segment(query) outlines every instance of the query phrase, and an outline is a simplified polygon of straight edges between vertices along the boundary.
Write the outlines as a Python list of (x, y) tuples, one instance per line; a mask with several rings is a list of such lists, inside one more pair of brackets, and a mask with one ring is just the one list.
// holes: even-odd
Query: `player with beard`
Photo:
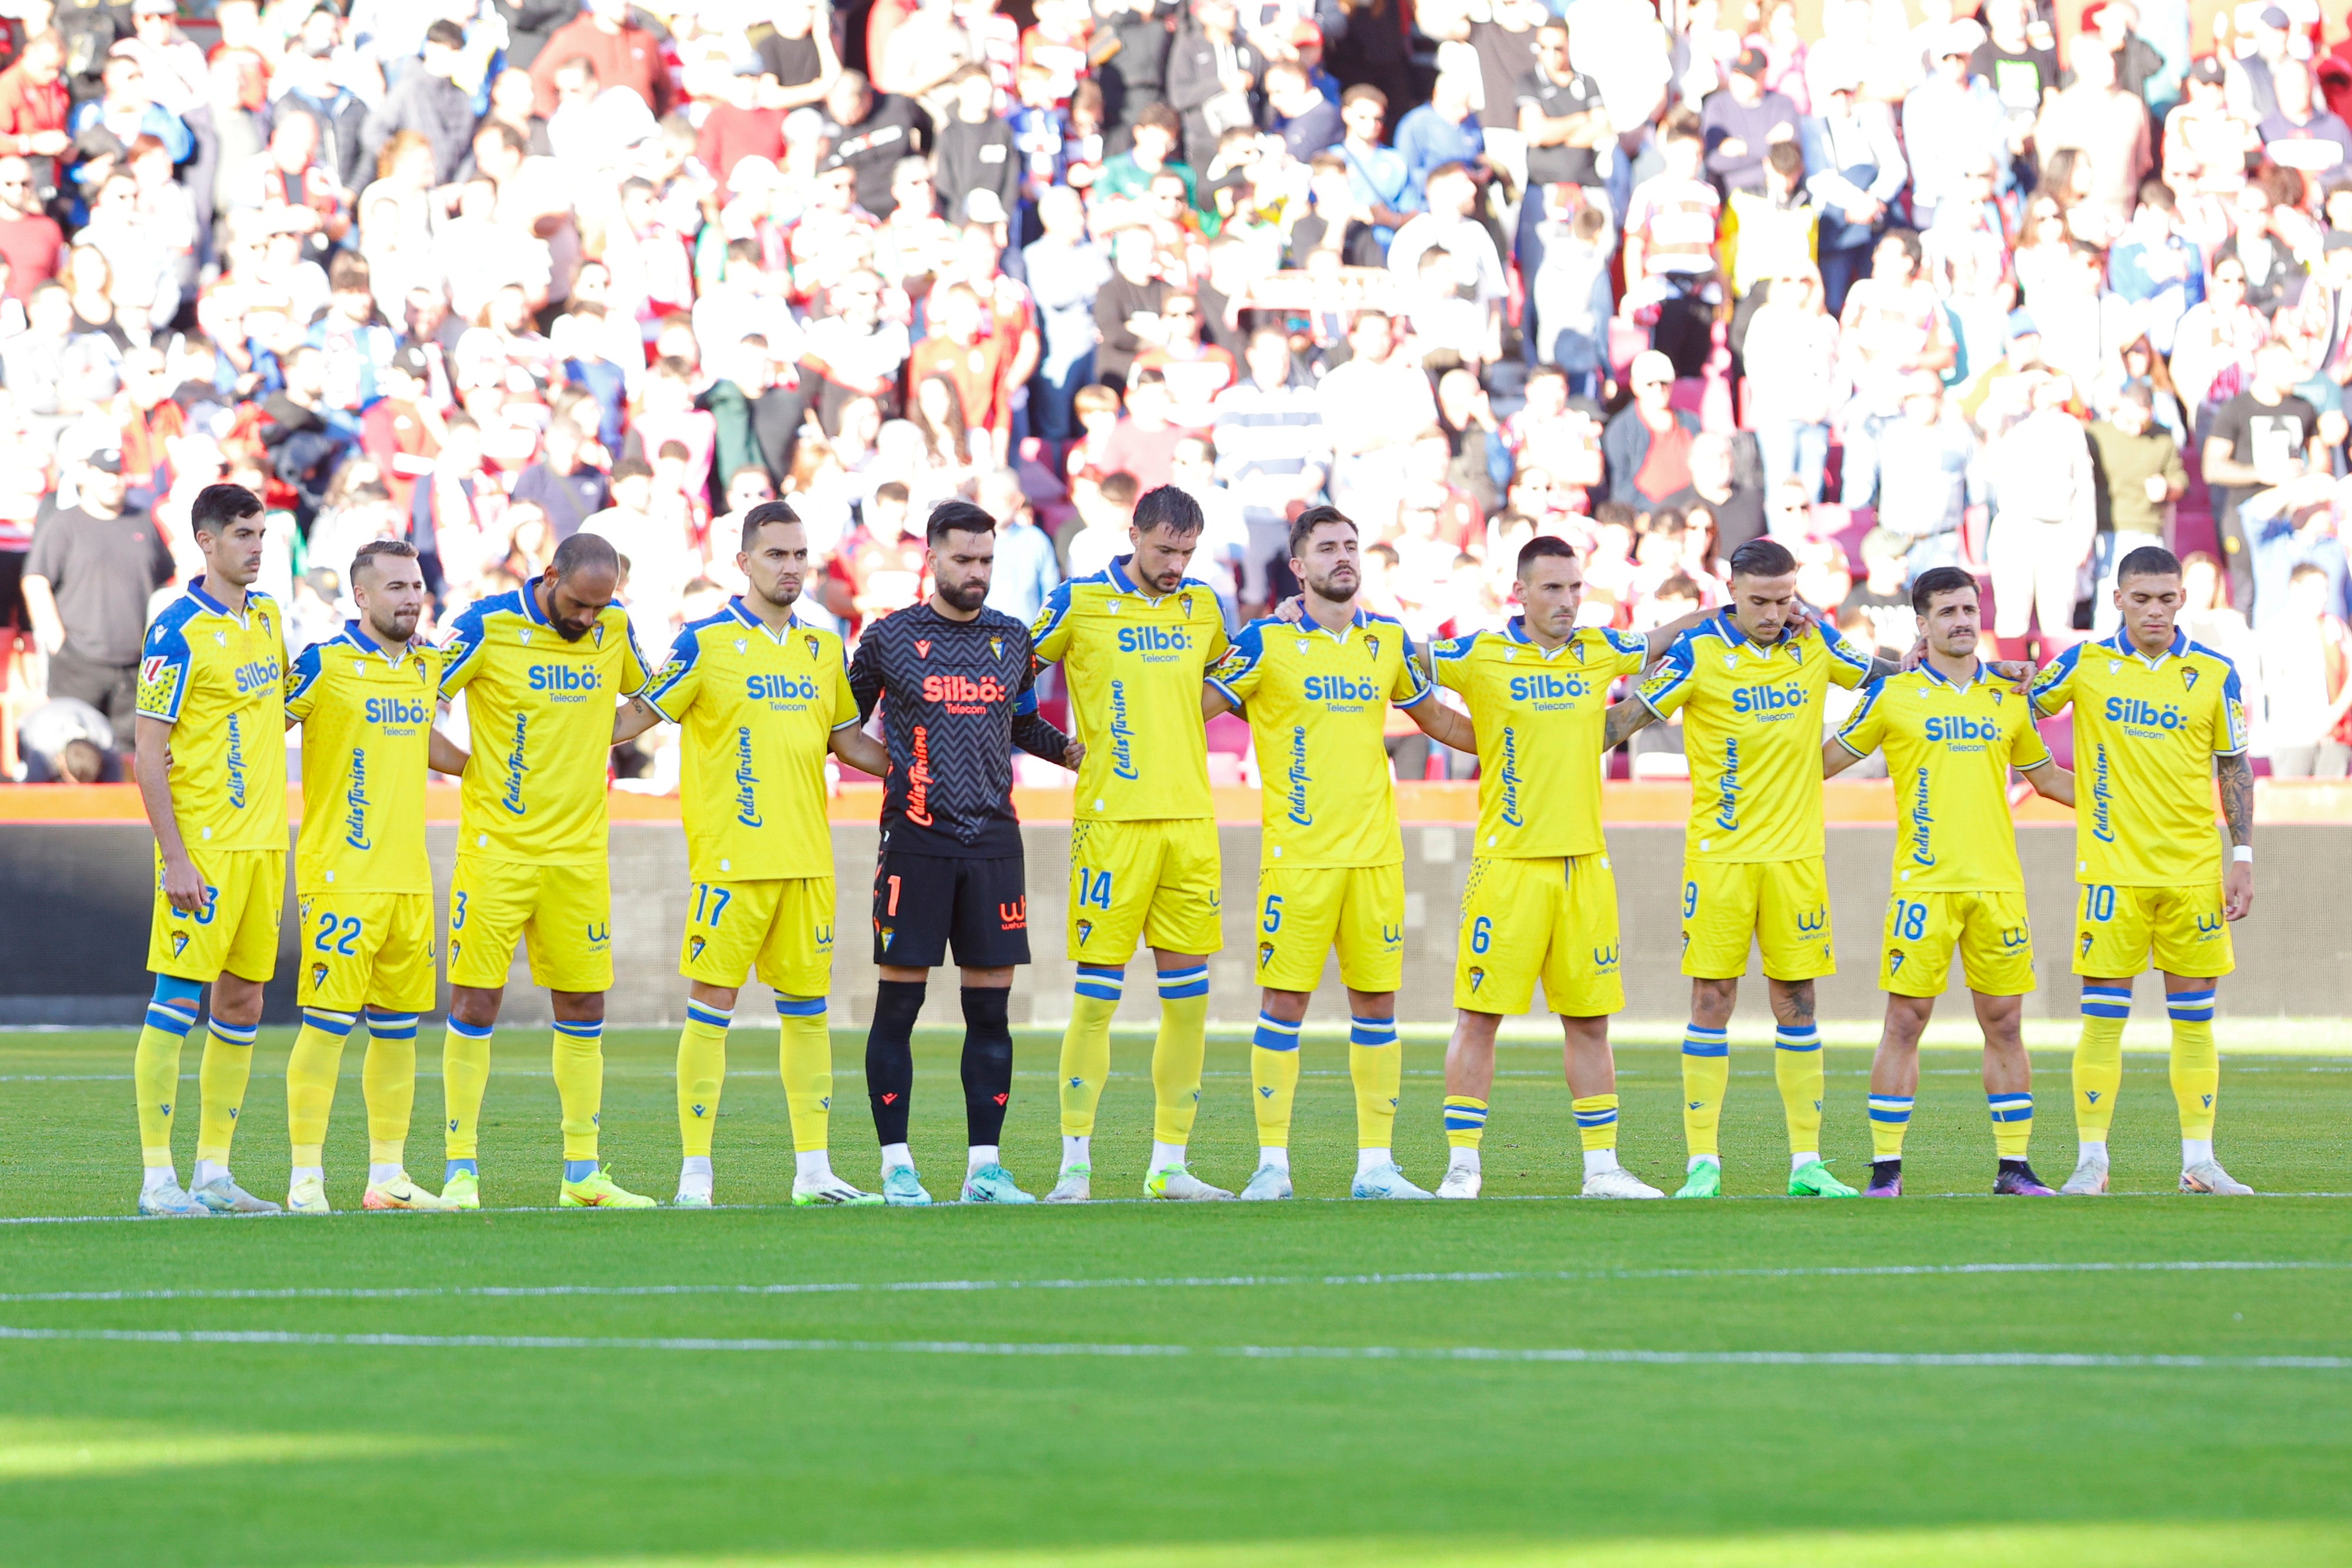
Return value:
[(1386, 707), (1394, 701), (1433, 738), (1464, 752), (1476, 749), (1471, 721), (1438, 703), (1402, 623), (1358, 607), (1361, 559), (1357, 525), (1334, 507), (1309, 507), (1290, 526), (1291, 569), (1306, 589), (1302, 620), (1261, 619), (1244, 628), (1205, 682), (1203, 713), (1244, 712), (1264, 777), (1262, 858), (1256, 904), (1261, 1008), (1252, 1054), (1261, 1162), (1240, 1197), (1268, 1201), (1293, 1196), (1287, 1153), (1302, 1023), (1328, 955), (1336, 946), (1351, 1011), (1349, 1065), (1358, 1103), (1359, 1164), (1350, 1192), (1359, 1198), (1425, 1198), (1432, 1196), (1405, 1178), (1391, 1154), (1402, 1071), (1393, 1006), (1402, 974), (1404, 914), (1402, 841), (1383, 736)]
[(749, 587), (717, 614), (684, 626), (653, 683), (615, 721), (616, 744), (667, 720), (683, 727), (682, 800), (692, 884), (679, 969), (691, 984), (677, 1059), (677, 1109), (684, 1155), (676, 1205), (708, 1207), (712, 1202), (712, 1141), (726, 1071), (727, 1035), (740, 988), (751, 971), (776, 991), (780, 1060), (796, 1149), (795, 1205), (880, 1203), (832, 1173), (827, 1145), (833, 1081), (826, 1000), (832, 977), (835, 891), (824, 763), (827, 752), (879, 777), (888, 765), (881, 745), (862, 733), (840, 638), (793, 615), (810, 568), (806, 528), (788, 504), (770, 501), (746, 511), (737, 561)]
[(927, 528), (926, 565), (935, 590), (924, 602), (886, 617), (866, 630), (849, 675), (861, 721), (881, 707), (889, 758), (872, 914), (880, 984), (866, 1050), (867, 1087), (882, 1152), (883, 1197), (896, 1207), (929, 1204), (908, 1148), (908, 1105), (914, 1075), (910, 1040), (931, 969), (946, 961), (950, 946), (960, 969), (966, 1030), (961, 1062), (969, 1144), (963, 1201), (1033, 1203), (1001, 1163), (999, 1144), (1013, 1076), (1007, 999), (1013, 967), (1029, 962), (1025, 876), (1019, 825), (1012, 805), (1013, 747), (1075, 770), (1086, 748), (1036, 715), (1031, 633), (1019, 621), (984, 607), (995, 552), (994, 518), (973, 504), (952, 499), (933, 509)]

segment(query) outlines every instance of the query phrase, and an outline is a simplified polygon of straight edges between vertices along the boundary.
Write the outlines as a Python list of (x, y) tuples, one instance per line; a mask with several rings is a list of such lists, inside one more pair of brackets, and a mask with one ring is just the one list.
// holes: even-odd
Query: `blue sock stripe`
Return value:
[(1299, 1024), (1277, 1019), (1261, 1012), (1254, 1034), (1254, 1045), (1278, 1051), (1297, 1051), (1299, 1047)]
[(1908, 1097), (1873, 1095), (1868, 1097), (1868, 1114), (1870, 1120), (1889, 1124), (1907, 1124), (1915, 1106), (1915, 1099)]
[(2082, 988), (2081, 1012), (2085, 1018), (2116, 1019), (2128, 1019), (2132, 992), (2128, 987), (2105, 987), (2086, 985)]
[(602, 1020), (589, 1021), (575, 1021), (557, 1020), (552, 1024), (556, 1033), (572, 1038), (593, 1040), (601, 1038), (604, 1027)]
[(1397, 1027), (1393, 1019), (1367, 1019), (1351, 1018), (1349, 1040), (1351, 1044), (1371, 1047), (1384, 1047), (1397, 1044), (1399, 1039)]
[(1815, 1051), (1822, 1047), (1817, 1026), (1780, 1026), (1775, 1030), (1775, 1047), (1780, 1050), (1802, 1052)]
[(1706, 1058), (1727, 1057), (1727, 1030), (1706, 1029), (1694, 1024), (1686, 1026), (1682, 1044), (1682, 1051), (1684, 1055)]
[(1172, 980), (1188, 980), (1198, 977), (1205, 977), (1208, 973), (1208, 965), (1204, 963), (1187, 968), (1157, 970), (1158, 979), (1163, 983)]
[(2010, 1123), (2030, 1121), (2033, 1118), (2032, 1096), (2029, 1093), (1988, 1094), (1988, 1104), (1990, 1119), (1996, 1123)]
[[(229, 1044), (242, 1046), (253, 1046), (257, 1039), (258, 1026), (234, 1026), (214, 1018), (208, 1025), (213, 1037)], [(350, 1026), (346, 1022), (345, 1030)]]
[(1573, 1112), (1576, 1124), (1580, 1128), (1591, 1128), (1614, 1124), (1618, 1120), (1618, 1110), (1612, 1108), (1596, 1112)]
[(1158, 990), (1162, 1000), (1170, 1000), (1204, 998), (1209, 994), (1210, 985), (1206, 977), (1182, 981), (1161, 980)]
[(1116, 1002), (1123, 997), (1124, 971), (1122, 967), (1081, 965), (1076, 967), (1073, 994), (1086, 998)]
[(184, 1013), (174, 1008), (160, 1002), (150, 1002), (146, 1015), (147, 1024), (163, 1032), (184, 1038), (194, 1027), (196, 1016), (193, 1010)]
[(369, 1009), (365, 1015), (371, 1038), (381, 1040), (414, 1040), (416, 1036), (419, 1019), (415, 1013), (396, 1013)]
[[(349, 1034), (357, 1022), (356, 1017), (351, 1014), (304, 1008), (301, 1014), (303, 1024), (340, 1038)], [(221, 1027), (216, 1022), (214, 1032), (220, 1033)]]
[[(726, 1029), (731, 1021), (731, 1015), (721, 1009), (689, 998), (688, 1005), (688, 1021), (719, 1029)], [(782, 999), (779, 998), (779, 1010), (782, 1006)]]
[(474, 1026), (465, 1022), (453, 1015), (446, 1019), (446, 1027), (449, 1032), (468, 1040), (488, 1040), (494, 1032), (494, 1025)]
[(1449, 1106), (1444, 1109), (1443, 1123), (1448, 1131), (1482, 1129), (1486, 1120), (1486, 1112), (1469, 1108)]
[(775, 1007), (779, 1017), (796, 1018), (822, 1018), (827, 1012), (827, 998), (824, 997), (803, 998), (791, 997), (779, 993), (776, 998)]

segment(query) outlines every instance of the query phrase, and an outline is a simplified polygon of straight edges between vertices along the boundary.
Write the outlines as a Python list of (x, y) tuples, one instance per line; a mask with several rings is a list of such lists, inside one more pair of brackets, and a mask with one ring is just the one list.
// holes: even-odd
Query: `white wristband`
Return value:
[(2248, 845), (2239, 845), (2232, 848), (2232, 859), (2235, 863), (2251, 863), (2254, 858), (2252, 846)]

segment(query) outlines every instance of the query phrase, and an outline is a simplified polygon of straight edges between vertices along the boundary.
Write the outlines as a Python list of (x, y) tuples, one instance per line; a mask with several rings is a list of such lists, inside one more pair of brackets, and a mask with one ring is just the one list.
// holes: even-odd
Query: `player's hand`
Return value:
[(1293, 595), (1280, 601), (1273, 608), (1272, 614), (1274, 618), (1291, 623), (1297, 623), (1305, 618), (1303, 595)]
[(2029, 661), (1990, 661), (1987, 666), (1996, 674), (2013, 683), (2020, 695), (2028, 695), (2036, 672), (2035, 666)]
[(176, 912), (191, 915), (203, 915), (210, 902), (210, 895), (200, 874), (184, 852), (176, 857), (166, 857), (163, 882), (163, 890), (169, 903)]
[(1920, 637), (1906, 653), (1901, 661), (1901, 669), (1906, 673), (1916, 670), (1923, 664), (1927, 652), (1927, 644), (1925, 637)]
[(1071, 739), (1066, 744), (1066, 752), (1063, 765), (1074, 773), (1081, 768), (1086, 750), (1085, 745), (1078, 740)]
[(2242, 919), (2250, 913), (2253, 896), (2252, 867), (2251, 862), (2233, 861), (2227, 869), (2224, 879), (2225, 919), (2233, 922)]
[[(1821, 612), (1802, 601), (1794, 601), (1785, 621), (1791, 635), (1801, 635), (1819, 627), (1822, 622)], [(1697, 619), (1702, 622), (1709, 617), (1702, 616)]]

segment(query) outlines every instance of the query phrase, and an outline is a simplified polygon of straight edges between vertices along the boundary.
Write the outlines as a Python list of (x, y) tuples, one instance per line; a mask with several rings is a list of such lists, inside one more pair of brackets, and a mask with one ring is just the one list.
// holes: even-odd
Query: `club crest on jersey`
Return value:
[(2185, 664), (2179, 668), (2185, 689), (2192, 692), (2199, 677), (2200, 672), (2194, 667)]
[(1003, 645), (1003, 639), (1000, 636), (990, 638), (990, 646), (992, 658), (1001, 658)]
[(1787, 644), (1787, 651), (1792, 664), (1801, 664), (1802, 653), (1801, 646), (1792, 641)]
[(1180, 612), (1188, 620), (1193, 613), (1193, 597), (1189, 591), (1179, 595)]
[(1367, 633), (1366, 647), (1370, 657), (1376, 661), (1380, 655), (1381, 641), (1378, 635)]
[(804, 637), (804, 646), (809, 657), (813, 660), (819, 656), (821, 646), (819, 638), (813, 632)]
[(601, 622), (592, 627), (592, 641), (600, 649), (604, 634), (604, 628)]

